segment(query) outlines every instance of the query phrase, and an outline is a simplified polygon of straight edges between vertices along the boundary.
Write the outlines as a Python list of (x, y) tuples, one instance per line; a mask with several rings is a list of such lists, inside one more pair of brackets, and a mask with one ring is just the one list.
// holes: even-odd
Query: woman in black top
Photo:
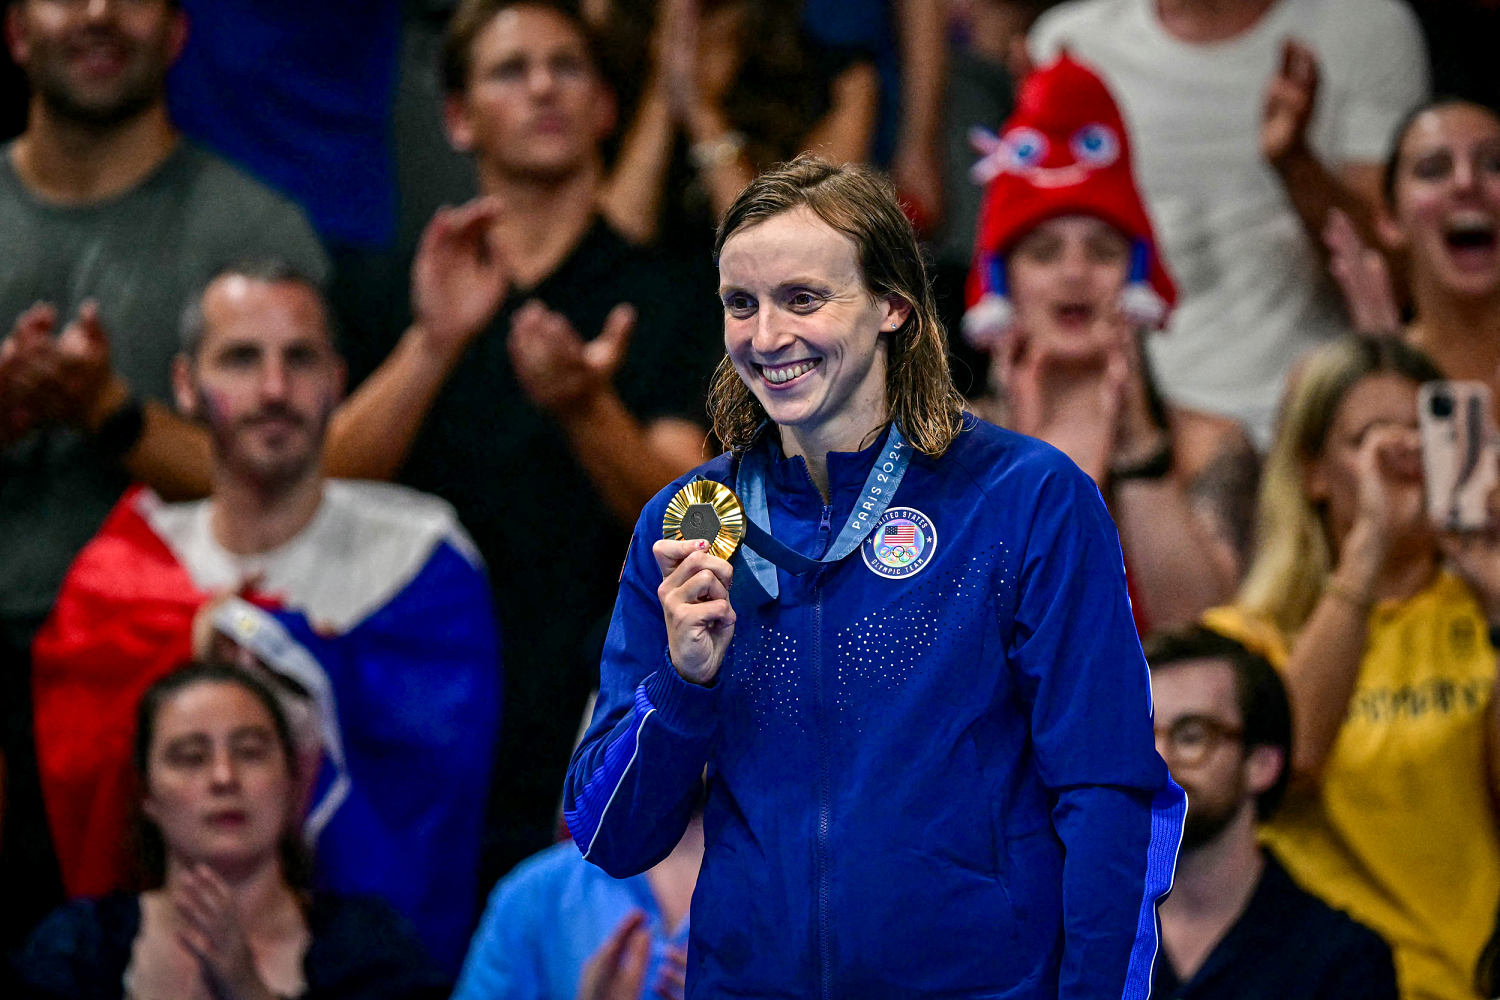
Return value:
[(289, 997), (397, 1000), (446, 996), (445, 984), (409, 930), (385, 904), (367, 900), (310, 894), (303, 888), (307, 866), (297, 834), (298, 788), (296, 759), (286, 719), (273, 693), (250, 673), (231, 666), (194, 664), (164, 678), (142, 695), (133, 757), (140, 791), (140, 849), (147, 892), (73, 901), (48, 916), (14, 960), (22, 997), (79, 1000), (272, 1000)]

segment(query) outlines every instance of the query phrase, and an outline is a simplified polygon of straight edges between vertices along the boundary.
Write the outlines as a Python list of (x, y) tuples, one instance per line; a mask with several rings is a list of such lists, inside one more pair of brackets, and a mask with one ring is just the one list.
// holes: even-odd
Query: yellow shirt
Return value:
[[(1485, 730), (1497, 668), (1484, 617), (1465, 583), (1444, 572), (1428, 588), (1404, 602), (1382, 602), (1372, 610), (1367, 644), (1347, 715), (1332, 750), (1318, 794), (1288, 797), (1261, 835), (1301, 885), (1380, 933), (1392, 945), (1403, 1000), (1474, 1000), (1474, 972), (1480, 951), (1494, 928), (1500, 897), (1500, 838), (1488, 777)], [(1285, 666), (1288, 638), (1231, 607), (1208, 611), (1204, 623), (1265, 653), (1279, 668)]]

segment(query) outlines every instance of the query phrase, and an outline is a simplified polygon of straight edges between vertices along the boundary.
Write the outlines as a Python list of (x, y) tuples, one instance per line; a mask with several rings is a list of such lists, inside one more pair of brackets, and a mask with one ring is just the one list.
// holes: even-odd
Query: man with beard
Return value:
[(283, 262), (237, 264), (215, 277), (184, 316), (182, 352), (173, 365), (173, 388), (179, 409), (207, 425), (213, 448), (213, 491), (203, 502), (167, 503), (146, 487), (128, 492), (69, 570), (55, 608), (33, 645), (37, 753), (48, 817), (69, 895), (94, 895), (121, 887), (127, 876), (128, 752), (134, 706), (144, 688), (189, 657), (230, 660), (270, 672), (299, 694), (312, 810), (305, 831), (319, 846), (314, 887), (381, 895), (411, 920), (435, 957), (456, 975), (479, 905), (477, 867), (485, 799), (498, 733), (498, 646), (488, 585), (472, 544), (446, 503), (404, 487), (324, 478), (321, 468), (325, 432), (344, 385), (343, 364), (335, 353), (326, 306), (315, 283)]
[[(26, 132), (0, 151), (0, 227), (8, 245), (0, 264), (0, 331), (31, 309), (6, 344), (11, 358), (28, 345), (63, 352), (51, 359), (62, 364), (91, 349), (100, 337), (127, 392), (78, 393), (85, 412), (33, 412), (51, 404), (70, 411), (69, 393), (55, 390), (10, 415), (0, 430), (0, 517), (9, 529), (0, 536), (0, 631), (9, 646), (22, 646), (48, 608), (67, 564), (132, 478), (152, 482), (168, 492), (181, 493), (170, 466), (196, 454), (207, 468), (204, 441), (180, 426), (152, 449), (132, 448), (144, 433), (170, 427), (168, 375), (176, 345), (172, 327), (186, 302), (216, 270), (240, 258), (275, 254), (321, 281), (328, 265), (316, 238), (295, 206), (223, 161), (179, 137), (167, 114), (164, 77), (186, 41), (187, 22), (173, 0), (15, 0), (6, 11), (6, 38), (32, 89)], [(0, 392), (9, 404), (18, 395), (8, 383)], [(46, 336), (66, 326), (62, 338)]]
[[(187, 24), (176, 0), (12, 0), (5, 9), (6, 43), (32, 85), (26, 132), (0, 151), (0, 228), (8, 248), (0, 258), (0, 334), (15, 320), (0, 346), (0, 577), (0, 688), (7, 781), (0, 869), (0, 944), (14, 942), (57, 901), (57, 877), (36, 788), (27, 658), (31, 639), (49, 611), (69, 563), (133, 479), (171, 500), (207, 493), (214, 457), (208, 432), (169, 409), (175, 319), (214, 273), (234, 261), (275, 256), (318, 280), (327, 269), (324, 254), (297, 208), (218, 158), (179, 138), (165, 108), (164, 79), (186, 38)], [(325, 447), (331, 475), (384, 479), (395, 468), (434, 392), (471, 336), (484, 327), (504, 282), (483, 236), (497, 206), (482, 201), (436, 213), (414, 265), (412, 323), (382, 366), (332, 418)]]
[(1273, 813), (1287, 786), (1291, 736), (1290, 710), (1284, 688), (1272, 665), (1237, 642), (1199, 626), (1183, 632), (1157, 636), (1145, 645), (1151, 680), (1157, 746), (1174, 779), (1188, 794), (1188, 809), (1174, 886), (1159, 910), (1163, 948), (1154, 973), (1152, 996), (1164, 1000), (1313, 1000), (1317, 998), (1396, 998), (1395, 974), (1390, 950), (1376, 934), (1299, 888), (1272, 855), (1256, 843), (1255, 824)]
[[(132, 479), (146, 479), (169, 493), (182, 494), (182, 470), (208, 467), (206, 440), (170, 418), (168, 373), (175, 346), (173, 324), (187, 299), (217, 268), (243, 256), (276, 253), (316, 276), (326, 268), (323, 252), (297, 207), (216, 157), (178, 138), (164, 102), (166, 72), (184, 45), (188, 26), (175, 0), (11, 0), (4, 12), (8, 50), (30, 84), (26, 130), (0, 149), (0, 337), (29, 309), (0, 347), (0, 608), (0, 730), (9, 766), (0, 892), (10, 903), (0, 915), (0, 942), (12, 941), (56, 901), (56, 876), (36, 799), (25, 650), (52, 603), (66, 567)], [(76, 386), (80, 360), (107, 350), (112, 338), (114, 362), (129, 392), (89, 393)], [(134, 447), (148, 430), (155, 439), (151, 448)], [(71, 385), (57, 381), (66, 366)], [(202, 489), (201, 470), (189, 485)]]

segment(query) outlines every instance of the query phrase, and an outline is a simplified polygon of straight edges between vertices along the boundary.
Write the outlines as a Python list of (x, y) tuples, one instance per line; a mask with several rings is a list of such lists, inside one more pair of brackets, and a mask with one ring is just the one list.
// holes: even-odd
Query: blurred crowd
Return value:
[[(927, 250), (958, 381), (975, 416), (1050, 442), (1094, 478), (1115, 519), (1152, 679), (1158, 749), (1190, 801), (1173, 894), (1161, 908), (1157, 997), (1390, 997), (1455, 1000), (1500, 996), (1500, 504), (1495, 419), (1500, 391), (1500, 6), (1492, 0), (175, 0), (8, 0), (0, 96), (0, 721), (0, 992), (31, 997), (682, 997), (701, 823), (651, 871), (620, 882), (585, 863), (559, 820), (561, 782), (598, 678), (599, 653), (632, 525), (659, 488), (714, 454), (703, 403), (724, 351), (712, 237), (718, 217), (758, 170), (803, 152), (887, 169)], [(1460, 434), (1478, 512), (1436, 500), (1436, 435)]]

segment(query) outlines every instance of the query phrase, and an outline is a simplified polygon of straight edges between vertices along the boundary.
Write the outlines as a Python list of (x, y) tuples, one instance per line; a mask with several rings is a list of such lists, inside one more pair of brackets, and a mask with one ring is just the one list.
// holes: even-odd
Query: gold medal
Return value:
[(685, 485), (670, 501), (663, 520), (663, 537), (676, 540), (699, 539), (709, 541), (709, 553), (725, 560), (729, 559), (737, 549), (745, 534), (745, 513), (739, 498), (726, 486), (713, 480), (699, 480)]

